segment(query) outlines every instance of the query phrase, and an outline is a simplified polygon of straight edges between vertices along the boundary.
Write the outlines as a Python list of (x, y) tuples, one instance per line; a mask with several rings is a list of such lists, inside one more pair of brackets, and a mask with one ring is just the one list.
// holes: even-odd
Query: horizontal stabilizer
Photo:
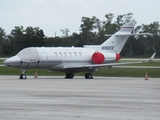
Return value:
[[(149, 36), (153, 36), (153, 34), (149, 33), (145, 33), (133, 34), (125, 34), (121, 33), (119, 34), (115, 34), (116, 37), (117, 36), (143, 36), (148, 35)], [(105, 36), (110, 36), (115, 35), (113, 34), (105, 34)]]
[(115, 36), (146, 36), (144, 35), (152, 36), (154, 34), (148, 33), (141, 33), (137, 34), (115, 34)]

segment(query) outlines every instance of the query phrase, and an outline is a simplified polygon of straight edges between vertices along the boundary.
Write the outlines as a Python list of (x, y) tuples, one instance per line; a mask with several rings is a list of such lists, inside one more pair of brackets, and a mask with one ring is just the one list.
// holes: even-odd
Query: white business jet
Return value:
[[(88, 79), (92, 79), (92, 73), (96, 71), (97, 71), (98, 68), (103, 67), (109, 67), (126, 64), (143, 63), (141, 62), (134, 62), (116, 63), (120, 58), (120, 53), (129, 36), (136, 35), (131, 33), (134, 28), (134, 25), (130, 24), (121, 27), (121, 29), (110, 37), (110, 38), (100, 45), (84, 45), (84, 47), (32, 47), (26, 48), (22, 50), (16, 55), (12, 57), (5, 60), (4, 63), (7, 66), (9, 66), (22, 69), (22, 74), (20, 75), (20, 79), (25, 79), (27, 78), (25, 72), (28, 69), (44, 69), (60, 71), (65, 73), (66, 75), (65, 79), (66, 78), (72, 78), (74, 77), (74, 73), (86, 71), (85, 78)], [(149, 60), (144, 62), (152, 61), (155, 55), (155, 53), (154, 53)], [(142, 33), (138, 35), (150, 35), (150, 33)]]

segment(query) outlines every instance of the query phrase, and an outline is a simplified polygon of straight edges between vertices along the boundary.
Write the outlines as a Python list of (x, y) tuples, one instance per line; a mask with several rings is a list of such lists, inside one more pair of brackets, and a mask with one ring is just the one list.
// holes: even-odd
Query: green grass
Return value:
[(0, 65), (3, 64), (4, 60), (0, 60)]
[[(122, 77), (144, 77), (146, 73), (147, 72), (149, 76), (149, 77), (160, 78), (160, 68), (114, 68), (110, 69), (106, 68), (102, 68), (100, 69), (92, 75), (95, 76), (105, 76)], [(33, 75), (33, 77), (36, 71), (38, 75), (39, 76), (43, 76), (41, 75), (50, 76), (65, 76), (65, 74), (60, 72), (54, 71), (48, 72), (47, 70), (39, 69), (30, 69), (32, 70), (27, 70), (26, 73), (28, 75)], [(21, 69), (8, 67), (4, 66), (1, 66), (0, 69), (0, 75), (18, 75), (18, 77), (21, 73)], [(84, 74), (86, 73), (82, 72), (80, 73), (74, 74), (80, 76), (84, 76)]]
[(160, 68), (115, 68), (109, 69), (105, 68), (104, 68), (99, 69), (95, 74), (95, 76), (109, 76), (124, 77), (144, 77), (147, 71), (148, 75), (149, 73), (149, 77), (151, 77), (160, 78)]
[[(59, 76), (60, 75), (64, 75), (64, 73), (58, 72), (57, 71), (49, 72), (47, 70), (41, 69), (29, 69), (31, 70), (26, 70), (26, 74), (29, 75), (34, 75), (36, 71), (38, 74), (39, 75), (55, 75)], [(15, 68), (4, 66), (0, 66), (0, 75), (20, 75), (21, 73), (21, 69), (17, 68)]]
[[(160, 61), (158, 59), (157, 61), (148, 62), (146, 63), (136, 64), (132, 65), (134, 64), (124, 65), (127, 66), (160, 66)], [(117, 62), (141, 62), (145, 60), (139, 60), (141, 61), (137, 60), (121, 60)]]

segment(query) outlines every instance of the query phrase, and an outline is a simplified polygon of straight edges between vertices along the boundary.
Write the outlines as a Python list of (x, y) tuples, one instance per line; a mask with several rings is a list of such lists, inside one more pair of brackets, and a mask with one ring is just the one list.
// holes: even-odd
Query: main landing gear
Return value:
[(86, 73), (85, 76), (86, 79), (93, 79), (92, 74), (90, 73)]
[[(64, 78), (68, 79), (72, 79), (74, 76), (74, 74), (72, 73), (66, 73), (66, 77)], [(86, 79), (93, 79), (92, 74), (90, 73), (86, 73), (85, 76)]]
[(25, 73), (26, 70), (24, 69), (22, 69), (22, 74), (21, 74), (19, 79), (27, 79), (27, 77)]
[(71, 79), (75, 76), (74, 75), (73, 73), (66, 73), (66, 77), (64, 78)]

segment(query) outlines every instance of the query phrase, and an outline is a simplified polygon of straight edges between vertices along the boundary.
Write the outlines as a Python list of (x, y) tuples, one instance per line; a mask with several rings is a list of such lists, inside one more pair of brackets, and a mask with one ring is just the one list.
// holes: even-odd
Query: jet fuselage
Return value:
[[(106, 52), (96, 51), (95, 49), (76, 47), (30, 47), (22, 50), (16, 55), (10, 58), (5, 61), (5, 64), (9, 66), (14, 67), (25, 69), (29, 69), (40, 68), (52, 70), (64, 71), (65, 73), (65, 66), (79, 66), (95, 64), (103, 64), (112, 62), (116, 61), (120, 59), (118, 55), (112, 52)], [(101, 53), (104, 57), (101, 63), (95, 63), (93, 59), (93, 54), (96, 53)], [(84, 71), (84, 67), (83, 70), (79, 68), (79, 70), (74, 68), (72, 72), (77, 72)], [(102, 59), (98, 55), (96, 59)], [(88, 69), (87, 67), (86, 71)]]

